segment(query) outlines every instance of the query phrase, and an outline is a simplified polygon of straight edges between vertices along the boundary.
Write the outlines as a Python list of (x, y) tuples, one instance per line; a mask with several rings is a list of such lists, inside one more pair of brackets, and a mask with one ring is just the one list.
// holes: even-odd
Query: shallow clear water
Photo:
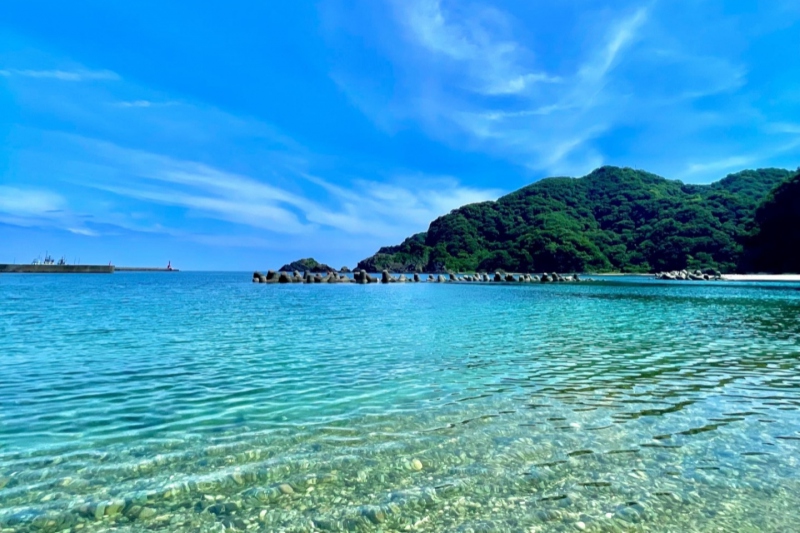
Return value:
[(253, 285), (247, 273), (117, 274), (106, 276), (5, 275), (0, 282), (0, 531), (246, 531), (740, 531), (795, 531), (800, 521), (800, 292), (798, 286), (721, 283), (666, 284), (636, 280), (578, 284), (491, 286), (437, 284), (369, 285)]

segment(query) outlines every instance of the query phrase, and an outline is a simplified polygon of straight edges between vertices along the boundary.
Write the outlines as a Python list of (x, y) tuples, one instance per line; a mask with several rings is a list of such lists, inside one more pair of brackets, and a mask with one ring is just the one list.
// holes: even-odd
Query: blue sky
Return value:
[(630, 166), (695, 183), (710, 182), (743, 168), (800, 166), (800, 3), (796, 0), (510, 1), (478, 2), (438, 0), (323, 0), (319, 2), (138, 2), (6, 0), (0, 20), (0, 261), (27, 262), (45, 252), (85, 262), (125, 265), (173, 265), (189, 269), (266, 269), (309, 254), (335, 266), (348, 265), (425, 228), (432, 219), (465, 203), (494, 198), (549, 175), (580, 176), (603, 164)]

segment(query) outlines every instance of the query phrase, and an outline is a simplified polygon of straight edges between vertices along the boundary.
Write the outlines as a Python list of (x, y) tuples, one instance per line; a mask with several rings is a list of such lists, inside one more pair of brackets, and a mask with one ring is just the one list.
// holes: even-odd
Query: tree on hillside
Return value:
[(800, 168), (798, 173), (778, 186), (757, 209), (755, 216), (755, 230), (746, 243), (746, 251), (740, 266), (741, 270), (748, 271), (778, 273), (800, 273)]
[(410, 237), (399, 245), (381, 248), (377, 254), (359, 263), (359, 267), (371, 270), (430, 271), (446, 270), (459, 271), (491, 270), (522, 271), (612, 271), (635, 272), (692, 268), (731, 270), (740, 262), (745, 238), (758, 206), (775, 186), (793, 174), (788, 170), (772, 169), (749, 170), (730, 175), (712, 185), (691, 185), (630, 168), (602, 167), (581, 178), (546, 178), (493, 201), (466, 205), (434, 220), (427, 232)]

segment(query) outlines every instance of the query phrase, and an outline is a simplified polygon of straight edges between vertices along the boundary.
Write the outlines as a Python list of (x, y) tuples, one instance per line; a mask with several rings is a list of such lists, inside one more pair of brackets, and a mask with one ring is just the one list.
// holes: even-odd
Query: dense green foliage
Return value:
[(745, 242), (746, 252), (742, 261), (742, 270), (775, 273), (800, 273), (800, 171), (795, 176), (779, 185), (756, 211), (754, 223), (755, 228), (753, 234)]
[(544, 179), (494, 201), (465, 205), (432, 222), (427, 232), (414, 235), (399, 245), (381, 248), (375, 255), (360, 262), (358, 267), (377, 272), (385, 268), (397, 271), (468, 271), (501, 269), (522, 272), (560, 271), (601, 271), (641, 272), (695, 268), (734, 269), (742, 256), (742, 242), (758, 205), (776, 185), (792, 174), (779, 168), (739, 172), (711, 185), (689, 185), (630, 168), (602, 167), (579, 179), (562, 177)]
[(292, 271), (317, 273), (334, 272), (335, 269), (325, 264), (320, 263), (312, 258), (305, 258), (283, 265), (279, 270), (282, 272), (294, 272)]

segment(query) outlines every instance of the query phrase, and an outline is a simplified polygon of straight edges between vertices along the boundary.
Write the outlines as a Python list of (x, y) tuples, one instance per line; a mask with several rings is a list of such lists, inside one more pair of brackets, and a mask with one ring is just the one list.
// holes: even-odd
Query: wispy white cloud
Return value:
[[(425, 176), (415, 180), (408, 176), (395, 179), (384, 170), (343, 179), (341, 167), (353, 166), (331, 156), (315, 153), (262, 121), (225, 112), (208, 105), (159, 94), (121, 80), (115, 84), (69, 85), (37, 84), (34, 90), (17, 88), (14, 95), (20, 107), (31, 107), (92, 133), (93, 137), (36, 130), (27, 132), (28, 141), (43, 147), (22, 157), (15, 174), (30, 172), (47, 176), (61, 194), (63, 213), (58, 217), (31, 210), (21, 213), (18, 201), (15, 213), (5, 213), (4, 222), (58, 228), (89, 236), (127, 232), (156, 233), (205, 244), (238, 242), (264, 245), (296, 239), (325, 245), (323, 235), (358, 236), (349, 246), (366, 255), (372, 247), (401, 239), (411, 233), (424, 230), (430, 221), (467, 201), (490, 199), (500, 194), (498, 190), (464, 187), (457, 179)], [(70, 80), (111, 78), (83, 68), (57, 74), (40, 71), (7, 71), (4, 75)], [(246, 145), (245, 165), (236, 164)], [(80, 218), (79, 213), (92, 213), (92, 220)], [(393, 179), (392, 186), (379, 182), (383, 179)], [(315, 173), (316, 166), (327, 170)]]
[(120, 76), (114, 72), (109, 70), (86, 70), (82, 69), (76, 70), (43, 70), (21, 69), (0, 69), (0, 76), (7, 77), (22, 77), (27, 78), (50, 79), (62, 81), (71, 81), (75, 82), (86, 81), (116, 81), (120, 79)]
[[(691, 27), (676, 29), (669, 10), (691, 9), (691, 2), (681, 2), (679, 7), (659, 0), (620, 3), (617, 9), (586, 6), (577, 19), (567, 22), (559, 17), (569, 14), (573, 4), (557, 14), (560, 36), (530, 38), (542, 24), (524, 24), (486, 3), (472, 2), (468, 6), (443, 0), (389, 0), (401, 29), (400, 36), (408, 46), (388, 49), (398, 79), (388, 98), (356, 76), (336, 71), (335, 79), (356, 104), (386, 130), (393, 131), (415, 120), (431, 136), (463, 150), (486, 152), (513, 161), (537, 173), (580, 175), (603, 163), (642, 165), (664, 173), (681, 171), (695, 152), (690, 140), (715, 127), (748, 126), (763, 120), (754, 107), (741, 99), (734, 104), (733, 95), (748, 88), (748, 69), (742, 62), (713, 48), (687, 50), (681, 32), (694, 31)], [(727, 110), (709, 109), (702, 100), (712, 96), (731, 100)], [(663, 143), (683, 152), (670, 158), (656, 157)], [(555, 9), (530, 7), (522, 11), (533, 20), (538, 10), (552, 16)], [(715, 136), (704, 136), (708, 145), (714, 144)]]
[(460, 14), (459, 18), (448, 16), (443, 9), (440, 0), (397, 0), (394, 5), (412, 38), (428, 51), (460, 64), (466, 69), (469, 79), (465, 89), (488, 95), (520, 94), (540, 83), (557, 83), (561, 81), (560, 77), (520, 63), (520, 57), (527, 52), (511, 39), (498, 38), (496, 34), (509, 24), (502, 12), (482, 5), (472, 4)]
[(776, 133), (793, 134), (800, 135), (800, 124), (797, 123), (781, 122), (767, 125), (766, 130), (772, 133)]
[(485, 189), (462, 186), (455, 178), (444, 176), (420, 176), (412, 175), (398, 176), (394, 182), (385, 183), (366, 180), (358, 180), (349, 188), (336, 185), (316, 176), (305, 174), (304, 178), (328, 192), (339, 201), (345, 213), (335, 213), (334, 217), (343, 216), (352, 220), (357, 219), (357, 226), (374, 224), (381, 229), (380, 234), (392, 234), (396, 236), (400, 233), (387, 227), (387, 223), (393, 226), (402, 225), (406, 234), (425, 229), (431, 220), (456, 208), (467, 204), (496, 199), (505, 192), (499, 189)]
[(517, 94), (524, 92), (527, 88), (536, 83), (560, 83), (564, 80), (560, 77), (542, 73), (528, 73), (509, 79), (499, 79), (484, 88), (484, 93), (492, 95)]
[(53, 227), (67, 230), (72, 233), (90, 236), (97, 234), (86, 227), (81, 218), (71, 211), (68, 201), (64, 196), (51, 190), (36, 188), (4, 186), (0, 186), (0, 222), (23, 227)]
[(66, 205), (65, 199), (60, 195), (54, 192), (48, 190), (5, 186), (0, 186), (0, 212), (10, 215), (23, 216), (50, 215), (64, 209)]
[(100, 233), (96, 231), (82, 227), (67, 227), (66, 230), (71, 233), (84, 236), (95, 237), (100, 236)]
[(143, 99), (127, 101), (121, 101), (115, 102), (111, 105), (122, 108), (142, 108), (163, 107), (168, 106), (177, 105), (177, 102), (171, 101), (154, 101)]
[(695, 175), (710, 175), (717, 178), (721, 172), (739, 170), (750, 167), (762, 165), (772, 159), (786, 154), (793, 153), (800, 147), (800, 135), (785, 142), (760, 150), (755, 150), (747, 153), (699, 162), (690, 162), (680, 177), (689, 178)]
[(462, 186), (455, 178), (430, 176), (397, 176), (390, 184), (368, 179), (333, 182), (325, 178), (284, 167), (280, 171), (286, 179), (280, 181), (307, 184), (293, 190), (277, 185), (273, 174), (253, 176), (226, 171), (209, 165), (123, 147), (92, 139), (70, 137), (76, 155), (92, 157), (91, 167), (79, 166), (67, 178), (72, 184), (91, 188), (125, 199), (186, 209), (187, 216), (209, 218), (275, 234), (310, 236), (321, 231), (378, 238), (388, 243), (425, 229), (431, 220), (463, 204), (497, 198), (503, 191)]
[(740, 169), (745, 168), (753, 163), (758, 158), (753, 156), (734, 156), (716, 160), (700, 163), (690, 163), (685, 173), (686, 175), (697, 174), (718, 173), (734, 169)]
[(583, 65), (578, 72), (579, 77), (583, 80), (597, 83), (603, 79), (612, 68), (623, 50), (628, 46), (638, 37), (638, 33), (648, 16), (648, 9), (640, 8), (632, 15), (621, 19), (609, 33), (605, 44), (600, 53)]
[[(602, 163), (602, 154), (586, 145), (611, 126), (619, 101), (613, 102), (614, 91), (609, 90), (609, 77), (625, 51), (636, 42), (648, 17), (648, 8), (641, 8), (621, 18), (612, 26), (598, 48), (587, 56), (573, 72), (549, 73), (535, 67), (534, 55), (510, 35), (508, 16), (494, 9), (471, 3), (469, 11), (456, 13), (445, 11), (439, 0), (409, 0), (401, 3), (396, 10), (413, 43), (429, 52), (440, 54), (456, 62), (458, 69), (427, 72), (425, 93), (417, 100), (425, 104), (419, 108), (420, 117), (432, 131), (441, 130), (441, 122), (453, 125), (470, 136), (481, 147), (510, 157), (534, 169), (544, 169), (551, 172), (588, 171), (591, 165)], [(514, 95), (515, 100), (498, 102), (460, 97), (451, 90), (454, 85), (488, 96)], [(430, 91), (431, 75), (440, 85), (438, 90)]]
[(145, 108), (150, 107), (154, 104), (148, 100), (136, 100), (134, 101), (123, 101), (115, 103), (118, 107), (129, 108)]

